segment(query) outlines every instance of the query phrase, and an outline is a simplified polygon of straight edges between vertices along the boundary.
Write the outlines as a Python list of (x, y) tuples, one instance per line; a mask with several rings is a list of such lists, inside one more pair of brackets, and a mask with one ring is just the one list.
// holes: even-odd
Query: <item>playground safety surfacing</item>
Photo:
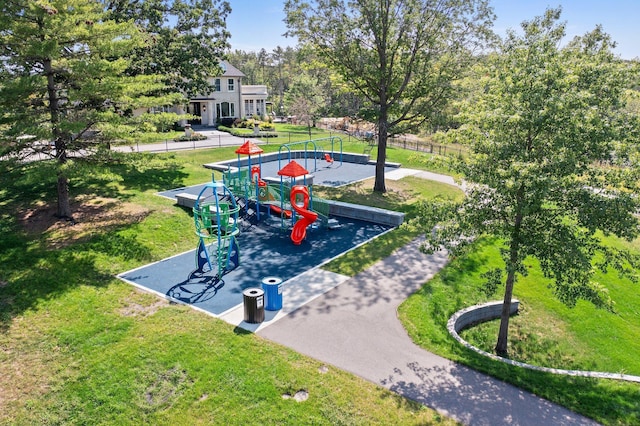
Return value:
[[(117, 275), (120, 279), (144, 290), (152, 292), (176, 302), (187, 304), (194, 308), (250, 331), (258, 331), (350, 278), (318, 268), (324, 263), (390, 230), (391, 226), (342, 217), (336, 217), (340, 226), (336, 229), (309, 227), (305, 241), (295, 246), (290, 239), (290, 232), (278, 226), (279, 219), (273, 217), (250, 226), (245, 225), (237, 238), (240, 256), (240, 266), (224, 275), (220, 281), (215, 280), (213, 272), (204, 275), (196, 272), (196, 236), (193, 250)], [(265, 322), (260, 324), (250, 324), (243, 321), (243, 291), (250, 287), (259, 287), (265, 277), (277, 277), (283, 280), (283, 308), (278, 311), (265, 311)], [(354, 182), (374, 176), (376, 167), (372, 164), (361, 164), (347, 163), (330, 165), (319, 162), (314, 174), (315, 184), (334, 187)], [(198, 194), (204, 184), (158, 192), (158, 195), (173, 199), (179, 193)], [(262, 163), (263, 176), (276, 176), (280, 166), (278, 161)], [(387, 173), (398, 168), (386, 168)]]
[[(255, 331), (257, 326), (242, 322), (242, 291), (250, 287), (260, 287), (264, 277), (277, 277), (283, 279), (283, 312), (266, 312), (266, 323), (295, 309), (300, 305), (331, 289), (347, 278), (321, 270), (317, 267), (389, 230), (388, 226), (348, 218), (338, 217), (340, 227), (336, 229), (317, 228), (309, 229), (306, 239), (299, 245), (293, 245), (289, 233), (266, 221), (250, 226), (242, 231), (238, 237), (240, 256), (240, 265), (222, 277), (222, 281), (216, 282), (212, 273), (204, 274), (196, 273), (196, 249), (117, 275), (123, 280), (145, 290), (153, 292), (180, 303), (184, 303), (247, 329)], [(272, 217), (271, 222), (280, 220)]]

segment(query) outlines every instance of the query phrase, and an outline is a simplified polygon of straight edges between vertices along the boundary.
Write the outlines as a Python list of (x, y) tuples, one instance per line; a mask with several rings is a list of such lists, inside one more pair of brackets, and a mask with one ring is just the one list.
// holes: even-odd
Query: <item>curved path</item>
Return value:
[(247, 137), (239, 137), (233, 136), (226, 132), (219, 131), (211, 128), (199, 128), (194, 130), (206, 136), (208, 139), (197, 141), (187, 141), (177, 142), (170, 140), (166, 140), (162, 142), (147, 144), (117, 145), (111, 147), (112, 150), (126, 153), (133, 152), (162, 152), (188, 150), (210, 148), (217, 148), (225, 146), (241, 146), (246, 140), (250, 140), (256, 144), (260, 144), (265, 143), (258, 139)]
[[(417, 239), (371, 267), (266, 327), (259, 329), (257, 333), (263, 337), (291, 348), (302, 353), (355, 374), (432, 408), (467, 425), (596, 425), (596, 422), (511, 385), (431, 353), (415, 345), (407, 334), (396, 315), (398, 306), (446, 264), (448, 258), (444, 252), (427, 255), (419, 250), (421, 239)], [(439, 179), (419, 173), (405, 170), (402, 175), (415, 174), (425, 178), (453, 183), (451, 177), (443, 176)]]

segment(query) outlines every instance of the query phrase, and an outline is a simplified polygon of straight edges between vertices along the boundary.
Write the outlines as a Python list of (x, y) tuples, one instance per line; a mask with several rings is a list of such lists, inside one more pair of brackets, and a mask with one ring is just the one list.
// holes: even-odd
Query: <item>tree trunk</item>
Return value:
[(375, 179), (374, 188), (374, 192), (386, 193), (385, 176), (386, 153), (388, 129), (387, 116), (387, 112), (385, 107), (381, 107), (380, 116), (378, 122), (378, 134), (377, 155)]
[(501, 319), (498, 338), (495, 348), (496, 354), (500, 356), (507, 356), (508, 331), (510, 316), (510, 312), (513, 290), (515, 282), (517, 266), (519, 259), (519, 250), (520, 232), (523, 220), (524, 186), (521, 186), (517, 195), (516, 215), (512, 234), (511, 238), (509, 251), (510, 253), (507, 265), (507, 277), (505, 287), (505, 291), (501, 313)]
[[(67, 145), (59, 126), (60, 122), (60, 106), (57, 88), (55, 82), (55, 72), (52, 68), (52, 60), (48, 59), (42, 62), (47, 80), (47, 91), (49, 102), (49, 118), (52, 129), (52, 135), (54, 139), (56, 152), (56, 160), (59, 166), (64, 165), (67, 160), (66, 149)], [(70, 208), (68, 179), (62, 171), (60, 166), (57, 177), (57, 209), (56, 216), (60, 218), (72, 219), (71, 206)]]
[(63, 173), (59, 173), (57, 180), (57, 193), (58, 197), (57, 206), (57, 217), (67, 219), (72, 219), (72, 215), (69, 198), (69, 192), (68, 179)]
[(508, 331), (510, 316), (510, 310), (515, 279), (515, 270), (512, 269), (508, 274), (506, 282), (504, 298), (501, 313), (501, 318), (497, 343), (495, 347), (496, 355), (503, 356), (507, 355), (508, 335)]

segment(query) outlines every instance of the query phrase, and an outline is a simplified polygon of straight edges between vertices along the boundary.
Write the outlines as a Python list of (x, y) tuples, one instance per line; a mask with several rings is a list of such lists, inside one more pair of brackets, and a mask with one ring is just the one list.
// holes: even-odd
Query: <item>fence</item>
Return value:
[(411, 138), (393, 137), (395, 138), (388, 138), (387, 145), (401, 147), (404, 149), (440, 155), (450, 155), (463, 156), (467, 153), (466, 149), (460, 145), (448, 145), (434, 144), (436, 143), (422, 141)]
[[(467, 148), (460, 145), (445, 145), (419, 140), (415, 138), (403, 137), (388, 138), (387, 143), (390, 146), (396, 146), (404, 149), (428, 153), (436, 155), (452, 155), (463, 156), (467, 154)], [(377, 141), (376, 136), (367, 132), (357, 132), (353, 133), (349, 132), (333, 131), (329, 131), (329, 137), (336, 136), (342, 137), (345, 142), (362, 142), (373, 148), (377, 145)], [(286, 135), (289, 143), (300, 141), (309, 140), (309, 136), (308, 132), (278, 132), (281, 137)], [(262, 141), (269, 143), (268, 137)]]
[[(176, 142), (172, 140), (167, 140), (152, 144), (139, 144), (114, 146), (114, 150), (138, 152), (142, 151), (155, 152), (185, 150), (240, 145), (244, 142), (245, 138), (254, 138), (268, 144), (274, 140), (272, 138), (249, 134), (244, 137), (238, 137), (225, 133), (218, 132), (208, 135), (208, 139)], [(466, 147), (459, 145), (444, 145), (423, 141), (413, 137), (394, 137), (387, 140), (388, 146), (394, 146), (409, 150), (439, 155), (457, 155), (462, 156), (466, 155)], [(342, 138), (343, 142), (360, 142), (364, 144), (364, 153), (369, 153), (378, 146), (376, 136), (369, 132), (355, 132), (333, 131), (329, 130), (329, 138), (334, 136)], [(284, 132), (280, 131), (277, 143), (290, 143), (310, 140), (309, 132)], [(311, 139), (318, 138), (322, 136), (312, 134)]]

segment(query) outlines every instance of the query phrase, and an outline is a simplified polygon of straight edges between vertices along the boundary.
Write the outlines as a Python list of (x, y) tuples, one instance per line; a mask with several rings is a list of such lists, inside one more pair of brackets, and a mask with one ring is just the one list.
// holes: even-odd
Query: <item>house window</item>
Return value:
[(216, 78), (215, 81), (214, 87), (214, 91), (219, 92), (221, 91), (221, 82), (219, 78)]
[(244, 115), (248, 117), (252, 115), (253, 115), (254, 107), (254, 100), (245, 100), (244, 102), (245, 110)]
[(228, 79), (228, 91), (231, 92), (235, 91), (235, 85), (234, 87), (235, 81), (234, 79)]
[(166, 113), (171, 112), (171, 107), (167, 106), (159, 106), (161, 107), (155, 106), (157, 107), (152, 107), (149, 111), (149, 112), (154, 114), (157, 113)]
[(265, 109), (265, 101), (263, 100), (257, 100), (256, 103), (256, 114), (261, 116), (264, 115)]
[(224, 102), (220, 103), (216, 103), (216, 109), (217, 117), (235, 117), (235, 104), (228, 102)]

